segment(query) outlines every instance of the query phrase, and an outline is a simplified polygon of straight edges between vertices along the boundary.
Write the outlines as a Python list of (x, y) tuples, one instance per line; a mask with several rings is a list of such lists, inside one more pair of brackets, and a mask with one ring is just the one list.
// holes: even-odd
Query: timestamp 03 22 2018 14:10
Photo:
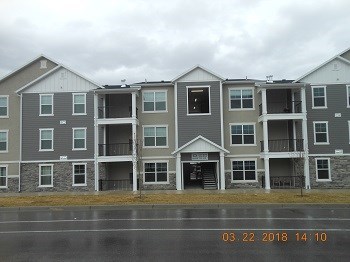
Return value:
[(284, 231), (278, 232), (255, 232), (232, 231), (228, 232), (223, 232), (221, 235), (221, 241), (228, 243), (239, 243), (237, 242), (248, 243), (261, 242), (266, 243), (279, 242), (284, 243), (294, 241), (302, 243), (311, 242), (311, 241), (315, 242), (326, 243), (328, 240), (328, 236), (326, 232), (292, 232), (282, 232)]

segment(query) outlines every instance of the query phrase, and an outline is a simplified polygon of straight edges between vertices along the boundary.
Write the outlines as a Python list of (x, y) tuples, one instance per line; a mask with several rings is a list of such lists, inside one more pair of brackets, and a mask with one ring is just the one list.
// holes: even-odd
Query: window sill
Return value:
[(39, 114), (39, 116), (45, 116), (43, 117), (48, 116), (54, 116), (54, 114)]
[(250, 146), (257, 146), (257, 144), (233, 144), (229, 145), (232, 147), (236, 147), (245, 146), (243, 147)]
[(316, 182), (332, 182), (332, 180), (330, 179), (316, 179)]
[(144, 185), (162, 185), (169, 184), (169, 182), (143, 182)]
[(6, 186), (0, 186), (0, 189), (8, 189), (8, 187)]
[(0, 155), (2, 153), (8, 153), (10, 151), (7, 150), (5, 151), (0, 151)]
[(157, 114), (160, 113), (168, 113), (168, 110), (164, 110), (166, 111), (142, 111), (142, 113), (148, 114), (148, 113), (152, 114), (153, 113)]
[(83, 151), (87, 150), (87, 148), (73, 148), (72, 151)]
[(187, 113), (187, 116), (207, 116), (212, 114), (210, 113), (195, 113), (193, 114)]
[(52, 185), (39, 185), (38, 188), (51, 188), (54, 186)]
[(234, 108), (236, 109), (229, 108), (229, 111), (253, 111), (256, 109), (254, 108)]
[(328, 107), (312, 107), (312, 109), (328, 109)]
[(72, 184), (73, 187), (83, 187), (87, 186), (87, 184)]
[(74, 113), (71, 115), (76, 116), (81, 116), (85, 115), (86, 117), (87, 113)]
[(52, 152), (55, 150), (51, 149), (39, 149), (39, 152)]
[(324, 143), (314, 143), (314, 145), (330, 145), (330, 143), (326, 142)]
[(231, 177), (231, 183), (233, 184), (238, 183), (236, 184), (249, 183), (258, 183), (258, 180), (233, 180)]
[(0, 119), (8, 119), (10, 117), (8, 116), (0, 116)]

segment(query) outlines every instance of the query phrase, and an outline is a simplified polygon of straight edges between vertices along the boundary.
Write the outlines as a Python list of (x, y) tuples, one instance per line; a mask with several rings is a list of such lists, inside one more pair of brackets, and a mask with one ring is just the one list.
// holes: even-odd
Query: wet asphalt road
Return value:
[(0, 210), (0, 261), (350, 261), (350, 209), (337, 206), (318, 207), (286, 208), (252, 206), (247, 208), (196, 209), (192, 208), (118, 209), (93, 209), (79, 208), (67, 210), (61, 208), (32, 210)]

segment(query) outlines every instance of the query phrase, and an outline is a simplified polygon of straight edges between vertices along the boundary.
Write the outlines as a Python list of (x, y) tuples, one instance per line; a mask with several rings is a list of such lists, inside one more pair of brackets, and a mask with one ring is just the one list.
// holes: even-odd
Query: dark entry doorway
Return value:
[(183, 173), (184, 185), (184, 189), (198, 189), (202, 188), (208, 189), (205, 187), (209, 184), (209, 179), (213, 187), (215, 186), (216, 187), (211, 189), (217, 189), (216, 176), (216, 162), (192, 162), (190, 163), (183, 163)]

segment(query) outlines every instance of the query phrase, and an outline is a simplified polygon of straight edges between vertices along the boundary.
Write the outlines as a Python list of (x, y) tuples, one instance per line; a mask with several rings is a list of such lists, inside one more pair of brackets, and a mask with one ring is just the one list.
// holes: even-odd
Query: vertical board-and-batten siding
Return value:
[[(22, 153), (22, 157), (23, 161), (44, 160), (59, 160), (61, 156), (67, 156), (68, 160), (77, 159), (92, 159), (94, 156), (94, 118), (93, 97), (93, 93), (89, 92), (86, 96), (86, 115), (72, 115), (73, 109), (73, 98), (72, 93), (55, 93), (53, 97), (54, 101), (54, 108), (53, 110), (54, 116), (39, 116), (40, 104), (40, 94), (23, 94), (23, 102)], [(44, 128), (54, 128), (54, 134), (53, 147), (54, 151), (39, 151), (39, 130)], [(86, 146), (87, 150), (72, 150), (73, 146), (73, 128), (81, 128), (86, 126)], [(60, 120), (65, 120), (67, 124), (60, 124)]]
[(24, 93), (47, 93), (70, 92), (86, 92), (89, 90), (99, 88), (91, 82), (68, 70), (64, 68), (60, 68), (37, 83), (31, 86), (24, 90)]
[[(219, 145), (221, 145), (221, 139), (220, 104), (220, 81), (205, 81), (201, 82), (177, 82), (177, 104), (178, 116), (178, 146), (180, 147), (200, 135), (206, 138)], [(187, 86), (210, 86), (210, 115), (187, 115)]]
[[(348, 120), (350, 120), (350, 108), (347, 108), (347, 100), (346, 85), (342, 84), (337, 85), (326, 85), (327, 108), (323, 109), (312, 109), (312, 90), (309, 85), (306, 91), (307, 103), (307, 108), (309, 151), (310, 154), (334, 154), (336, 149), (343, 149), (343, 153), (350, 153)], [(329, 145), (314, 145), (314, 131), (313, 122), (315, 121), (328, 121)], [(335, 113), (341, 113), (341, 117), (335, 117)]]

